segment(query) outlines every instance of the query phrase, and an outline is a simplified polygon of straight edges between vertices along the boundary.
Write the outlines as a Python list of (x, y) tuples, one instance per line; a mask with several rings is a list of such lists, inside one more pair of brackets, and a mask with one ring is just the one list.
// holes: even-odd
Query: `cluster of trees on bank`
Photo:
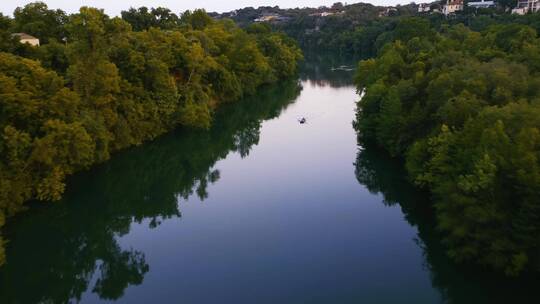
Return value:
[[(212, 112), (218, 105), (253, 93), (261, 85), (294, 75), (302, 54), (294, 41), (280, 33), (273, 32), (266, 25), (254, 25), (244, 30), (237, 27), (232, 20), (215, 20), (201, 10), (187, 12), (176, 18), (167, 10), (151, 11), (156, 22), (146, 23), (138, 18), (138, 11), (131, 10), (122, 14), (122, 18), (111, 18), (98, 9), (83, 6), (77, 14), (68, 15), (60, 10), (51, 10), (43, 3), (38, 2), (16, 9), (13, 18), (0, 16), (0, 227), (6, 218), (23, 209), (23, 203), (31, 199), (50, 201), (58, 200), (64, 191), (66, 176), (95, 164), (106, 161), (113, 152), (154, 138), (178, 126), (208, 128), (212, 120)], [(39, 38), (43, 46), (35, 47), (20, 43), (13, 32), (24, 32)]]
[(422, 250), (425, 269), (429, 271), (429, 276), (432, 286), (438, 290), (442, 303), (467, 303), (484, 304), (527, 303), (532, 299), (538, 298), (538, 276), (526, 276), (509, 278), (505, 276), (486, 271), (480, 267), (471, 267), (467, 264), (457, 265), (447, 256), (445, 247), (441, 242), (440, 234), (436, 228), (436, 219), (433, 215), (433, 209), (430, 203), (429, 194), (415, 187), (408, 180), (402, 161), (397, 158), (391, 158), (388, 154), (374, 146), (360, 142), (355, 165), (355, 174), (359, 183), (366, 187), (372, 193), (382, 195), (384, 205), (400, 208), (405, 220), (412, 226), (416, 228), (417, 233), (413, 239)]
[(479, 33), (461, 24), (435, 30), (426, 19), (411, 18), (400, 21), (394, 33), (395, 41), (382, 47), (377, 58), (361, 61), (356, 78), (358, 90), (366, 93), (359, 102), (355, 125), (362, 141), (375, 143), (394, 156), (404, 158), (408, 173), (416, 185), (430, 191), (433, 197), (437, 218), (437, 226), (441, 230), (448, 255), (456, 261), (478, 263), (510, 275), (540, 271), (540, 40), (534, 27), (516, 23), (493, 25)]
[[(112, 301), (120, 299), (128, 287), (142, 284), (146, 274), (153, 268), (140, 248), (125, 248), (118, 240), (119, 236), (125, 235), (137, 224), (148, 225), (149, 229), (157, 228), (168, 220), (184, 216), (180, 201), (197, 197), (202, 201), (208, 198), (208, 187), (220, 180), (220, 172), (215, 164), (235, 151), (243, 157), (258, 143), (262, 122), (279, 116), (299, 95), (301, 87), (295, 78), (259, 89), (255, 94), (237, 102), (224, 105), (216, 111), (210, 129), (182, 129), (176, 130), (140, 147), (128, 150), (91, 172), (84, 172), (73, 177), (61, 203), (35, 212), (31, 210), (7, 228), (12, 238), (7, 251), (8, 261), (0, 270), (0, 303), (64, 303), (81, 302), (84, 296), (90, 294), (97, 299)], [(50, 220), (60, 215), (62, 220)]]

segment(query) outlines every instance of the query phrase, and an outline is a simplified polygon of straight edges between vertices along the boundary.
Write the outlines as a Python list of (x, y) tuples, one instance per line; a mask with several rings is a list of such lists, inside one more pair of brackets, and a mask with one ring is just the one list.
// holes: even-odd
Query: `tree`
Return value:
[(192, 12), (188, 10), (181, 15), (180, 22), (189, 26), (193, 29), (196, 30), (201, 30), (205, 28), (207, 26), (213, 23), (213, 19), (203, 10), (201, 9), (197, 9)]
[(127, 11), (122, 11), (121, 13), (122, 19), (129, 23), (133, 28), (133, 30), (138, 31), (148, 30), (152, 27), (169, 30), (178, 27), (179, 23), (179, 18), (176, 14), (172, 13), (169, 9), (161, 7), (149, 9), (143, 6), (137, 9), (131, 8)]

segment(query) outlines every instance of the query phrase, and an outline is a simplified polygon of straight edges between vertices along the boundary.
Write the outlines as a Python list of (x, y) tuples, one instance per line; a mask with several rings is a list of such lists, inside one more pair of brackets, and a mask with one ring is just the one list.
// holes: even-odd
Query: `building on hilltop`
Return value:
[(486, 8), (495, 7), (495, 1), (490, 1), (482, 0), (480, 1), (468, 2), (467, 5), (468, 7), (477, 8)]
[(396, 15), (398, 12), (397, 8), (393, 7), (386, 7), (384, 11), (380, 11), (379, 13), (379, 17), (386, 17)]
[(430, 12), (431, 10), (431, 4), (427, 3), (420, 3), (418, 6), (418, 12), (421, 13)]
[(315, 12), (311, 13), (310, 16), (319, 17), (325, 17), (337, 15), (341, 15), (345, 14), (345, 11), (340, 7), (335, 5), (331, 8), (328, 8), (324, 6), (317, 8)]
[(447, 0), (447, 1), (443, 8), (443, 14), (447, 16), (451, 14), (454, 14), (455, 12), (462, 11), (464, 6), (464, 1), (462, 0)]
[(264, 15), (257, 18), (253, 21), (256, 22), (269, 22), (277, 19), (280, 17), (277, 15)]
[(290, 20), (290, 18), (276, 14), (264, 14), (258, 18), (255, 19), (254, 22), (285, 22)]
[(518, 0), (516, 7), (512, 10), (512, 13), (515, 14), (524, 15), (530, 12), (530, 13), (534, 13), (540, 11), (540, 0)]
[(21, 43), (25, 43), (34, 46), (39, 46), (40, 44), (40, 40), (37, 38), (28, 34), (24, 33), (14, 33), (13, 32), (12, 37), (18, 37)]

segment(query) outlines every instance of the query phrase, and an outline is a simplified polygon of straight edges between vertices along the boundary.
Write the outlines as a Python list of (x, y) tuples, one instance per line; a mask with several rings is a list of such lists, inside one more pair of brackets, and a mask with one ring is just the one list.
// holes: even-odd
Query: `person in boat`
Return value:
[(305, 117), (302, 117), (298, 120), (300, 124), (305, 124), (307, 120), (306, 119)]

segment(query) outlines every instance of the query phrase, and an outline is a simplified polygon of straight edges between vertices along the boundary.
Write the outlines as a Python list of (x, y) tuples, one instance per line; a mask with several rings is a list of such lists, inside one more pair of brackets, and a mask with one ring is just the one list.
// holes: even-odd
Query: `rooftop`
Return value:
[(16, 36), (20, 38), (21, 40), (26, 39), (39, 39), (35, 37), (25, 33), (13, 33), (12, 36)]

